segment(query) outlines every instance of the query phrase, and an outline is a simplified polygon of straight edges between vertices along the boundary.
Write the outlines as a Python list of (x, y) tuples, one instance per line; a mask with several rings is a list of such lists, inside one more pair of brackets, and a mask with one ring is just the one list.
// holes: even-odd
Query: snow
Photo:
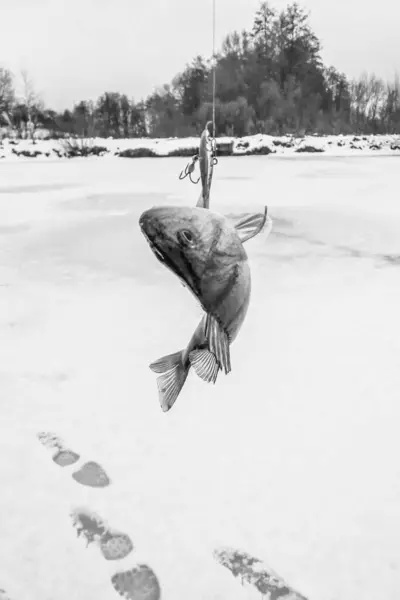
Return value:
[[(258, 211), (266, 203), (275, 226), (267, 241), (260, 236), (246, 243), (252, 270), (253, 290), (248, 316), (232, 348), (232, 373), (211, 386), (191, 375), (174, 408), (165, 415), (158, 404), (156, 378), (147, 364), (186, 345), (202, 313), (178, 280), (154, 258), (137, 225), (140, 212), (158, 203), (195, 205), (200, 188), (177, 178), (185, 159), (125, 161), (94, 158), (40, 161), (21, 159), (0, 161), (0, 367), (1, 407), (0, 586), (12, 600), (112, 600), (118, 597), (110, 581), (115, 572), (148, 563), (160, 581), (163, 600), (248, 600), (261, 597), (250, 585), (243, 586), (212, 557), (217, 548), (239, 548), (261, 559), (309, 600), (397, 600), (400, 583), (399, 367), (400, 207), (398, 200), (398, 160), (377, 153), (372, 156), (282, 156), (221, 158), (215, 170), (210, 207), (224, 213)], [(105, 561), (96, 547), (76, 538), (70, 515), (77, 507), (93, 511), (118, 531), (128, 533), (136, 549), (121, 562)], [(40, 431), (56, 432), (81, 459), (75, 466), (60, 468), (36, 438)], [(88, 460), (101, 464), (112, 483), (105, 489), (84, 487), (72, 478), (72, 473)]]
[[(277, 137), (261, 134), (239, 138), (223, 136), (217, 139), (218, 144), (231, 144), (233, 155), (241, 155), (258, 153), (262, 150), (281, 156), (292, 157), (304, 152), (308, 154), (318, 152), (336, 156), (381, 154), (387, 156), (399, 154), (400, 150), (400, 135), (381, 135), (357, 136), (353, 135), (307, 136), (302, 137), (284, 136)], [(118, 158), (118, 153), (127, 150), (144, 149), (153, 151), (156, 157), (165, 157), (172, 153), (193, 149), (193, 153), (197, 152), (199, 137), (189, 137), (187, 138), (164, 138), (160, 139), (142, 138), (124, 139), (102, 138), (91, 138), (83, 141), (70, 139), (64, 140), (38, 139), (34, 141), (27, 139), (19, 140), (4, 138), (2, 142), (0, 138), (0, 159), (11, 161), (23, 161), (30, 160), (31, 156), (23, 156), (20, 152), (38, 153), (35, 160), (53, 161), (57, 158), (66, 157), (66, 144), (70, 143), (92, 147), (101, 147), (106, 149), (102, 155), (111, 158)]]

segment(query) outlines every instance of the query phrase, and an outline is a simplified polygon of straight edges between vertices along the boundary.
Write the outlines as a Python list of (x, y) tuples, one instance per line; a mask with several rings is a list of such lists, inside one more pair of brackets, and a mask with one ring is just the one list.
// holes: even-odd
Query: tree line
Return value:
[(48, 129), (52, 137), (71, 135), (86, 137), (162, 137), (198, 135), (212, 115), (212, 96), (213, 68), (216, 74), (215, 109), (217, 135), (241, 136), (262, 133), (274, 135), (400, 133), (400, 81), (397, 76), (391, 83), (373, 75), (363, 74), (360, 78), (351, 80), (332, 66), (324, 65), (321, 56), (321, 43), (310, 25), (308, 13), (296, 2), (288, 5), (284, 10), (278, 11), (267, 2), (262, 2), (255, 15), (251, 30), (235, 31), (226, 36), (218, 53), (209, 59), (197, 55), (170, 83), (156, 90), (145, 99), (137, 102), (122, 93), (106, 92), (95, 101), (81, 101), (70, 110), (58, 112), (45, 107), (27, 74), (23, 73), (23, 95), (17, 99), (12, 74), (4, 68), (0, 69), (0, 125), (12, 127), (23, 135), (31, 133), (38, 127)]

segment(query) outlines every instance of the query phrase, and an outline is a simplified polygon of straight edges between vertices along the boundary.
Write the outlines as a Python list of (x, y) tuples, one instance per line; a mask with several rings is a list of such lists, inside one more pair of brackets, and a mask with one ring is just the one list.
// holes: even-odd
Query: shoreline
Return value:
[[(69, 158), (105, 157), (128, 158), (169, 158), (176, 157), (189, 159), (198, 152), (199, 138), (192, 137), (188, 138), (138, 138), (126, 139), (104, 138), (89, 138), (79, 139), (73, 138), (40, 140), (18, 140), (6, 138), (0, 141), (0, 162), (31, 159), (42, 160)], [(270, 157), (329, 156), (339, 157), (373, 155), (400, 155), (400, 135), (377, 135), (359, 136), (355, 135), (321, 136), (308, 136), (296, 138), (292, 136), (284, 136), (280, 137), (258, 134), (241, 138), (229, 137), (216, 138), (218, 157), (264, 155)]]

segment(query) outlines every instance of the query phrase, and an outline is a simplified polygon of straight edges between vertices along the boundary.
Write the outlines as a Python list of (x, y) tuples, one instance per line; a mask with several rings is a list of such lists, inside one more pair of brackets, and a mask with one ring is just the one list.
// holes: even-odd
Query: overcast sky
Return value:
[[(210, 56), (212, 48), (212, 0), (0, 0), (0, 66), (9, 68), (17, 74), (23, 67), (29, 71), (46, 103), (57, 109), (69, 107), (77, 100), (95, 98), (105, 91), (119, 91), (140, 100), (157, 86), (167, 82), (196, 54)], [(365, 69), (391, 79), (400, 68), (400, 0), (304, 0), (301, 4), (310, 11), (311, 23), (323, 46), (323, 60), (351, 76), (358, 75)], [(217, 41), (219, 45), (225, 35), (235, 29), (250, 28), (260, 0), (217, 0)], [(287, 0), (275, 0), (271, 4), (280, 9), (287, 4)]]

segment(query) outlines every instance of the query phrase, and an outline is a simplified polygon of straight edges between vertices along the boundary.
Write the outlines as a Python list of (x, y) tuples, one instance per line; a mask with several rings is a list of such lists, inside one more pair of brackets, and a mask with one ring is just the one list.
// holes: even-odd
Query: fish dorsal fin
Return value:
[(211, 382), (215, 384), (220, 369), (219, 367), (215, 355), (207, 349), (198, 349), (190, 352), (189, 357), (190, 363), (197, 375), (207, 383)]
[(208, 341), (210, 352), (214, 354), (220, 368), (224, 370), (225, 374), (229, 373), (231, 370), (230, 356), (229, 339), (227, 334), (214, 316), (207, 314), (205, 326), (205, 335)]
[(269, 229), (268, 235), (272, 228), (272, 220), (267, 215), (268, 208), (265, 207), (264, 213), (255, 213), (244, 216), (246, 217), (241, 216), (240, 218), (231, 217), (236, 231), (242, 243), (246, 242), (257, 235), (263, 230), (266, 223), (268, 223)]

